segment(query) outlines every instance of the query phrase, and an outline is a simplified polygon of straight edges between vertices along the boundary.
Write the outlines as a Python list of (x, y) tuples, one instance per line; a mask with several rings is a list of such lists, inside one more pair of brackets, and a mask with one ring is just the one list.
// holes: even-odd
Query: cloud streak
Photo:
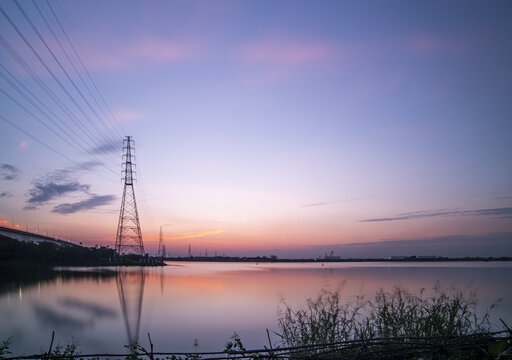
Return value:
[(55, 206), (52, 211), (53, 213), (66, 214), (71, 214), (76, 212), (89, 210), (94, 208), (108, 204), (115, 200), (117, 198), (113, 195), (94, 195), (88, 199), (81, 201), (73, 203), (65, 203)]
[(309, 42), (286, 41), (275, 39), (269, 39), (249, 44), (243, 47), (241, 52), (242, 58), (249, 62), (260, 63), (269, 63), (285, 65), (295, 65), (316, 63), (327, 60), (331, 60), (336, 54), (336, 50), (333, 45), (325, 43)]
[(441, 236), (428, 238), (410, 239), (390, 239), (364, 243), (351, 243), (342, 245), (320, 246), (316, 249), (337, 249), (339, 253), (346, 257), (370, 256), (374, 256), (378, 258), (396, 255), (434, 255), (458, 257), (467, 256), (490, 256), (509, 255), (512, 248), (512, 233), (498, 233), (479, 236), (459, 235)]
[(30, 204), (34, 204), (41, 205), (51, 200), (65, 195), (70, 193), (77, 192), (88, 192), (90, 187), (89, 185), (84, 185), (77, 182), (58, 183), (54, 182), (43, 183), (41, 182), (36, 182), (33, 188), (28, 191), (29, 197), (30, 198), (26, 201)]
[(4, 164), (0, 164), (0, 179), (3, 180), (18, 180), (19, 178), (19, 174), (22, 172), (18, 168), (14, 166), (9, 164), (3, 163)]
[(107, 154), (112, 153), (119, 152), (120, 154), (122, 146), (121, 145), (117, 146), (115, 144), (111, 143), (107, 143), (95, 147), (90, 150), (89, 151), (90, 154), (99, 155)]
[(462, 54), (470, 50), (470, 48), (478, 45), (478, 39), (475, 38), (447, 36), (447, 34), (442, 34), (430, 32), (418, 32), (404, 38), (403, 42), (410, 53), (418, 55), (450, 54)]
[(115, 118), (121, 122), (127, 122), (141, 119), (145, 116), (144, 115), (138, 112), (129, 110), (116, 110), (118, 111), (114, 111)]
[(296, 38), (284, 38), (278, 36), (274, 37), (263, 38), (252, 41), (239, 46), (235, 49), (236, 61), (244, 65), (249, 72), (244, 75), (244, 80), (253, 85), (262, 85), (300, 78), (321, 72), (336, 70), (351, 51), (343, 48), (340, 44), (320, 39), (312, 41)]
[(129, 69), (140, 65), (165, 64), (177, 62), (197, 58), (201, 47), (189, 41), (164, 39), (155, 37), (148, 37), (141, 39), (137, 39), (129, 43), (117, 43), (116, 46), (105, 46), (102, 48), (90, 45), (87, 51), (91, 67), (97, 70), (118, 70)]
[(172, 240), (182, 239), (193, 238), (203, 237), (206, 236), (218, 234), (225, 232), (225, 230), (219, 230), (221, 229), (217, 230), (216, 230), (198, 233), (187, 233), (167, 238), (167, 239)]
[(420, 211), (401, 214), (392, 217), (374, 218), (361, 220), (360, 222), (384, 222), (391, 221), (410, 220), (426, 218), (449, 216), (492, 216), (504, 218), (512, 218), (512, 207), (504, 207), (500, 208), (495, 208), (471, 210), (440, 210), (436, 211), (432, 210), (426, 211)]
[(360, 197), (358, 198), (353, 198), (340, 200), (334, 201), (329, 201), (313, 203), (304, 204), (299, 207), (315, 207), (332, 205), (336, 205), (336, 204), (348, 202), (361, 200), (368, 199), (368, 197)]
[[(268, 249), (269, 253), (288, 258), (309, 258), (313, 256), (317, 257), (332, 251), (343, 258), (376, 258), (380, 259), (392, 256), (441, 256), (454, 257), (477, 256), (485, 257), (490, 256), (498, 257), (503, 256), (510, 256), (512, 252), (512, 233), (508, 232), (477, 235), (464, 235), (464, 234), (417, 238), (388, 239), (366, 242), (357, 242), (342, 244), (329, 244), (287, 249)], [(256, 251), (261, 255), (261, 250)]]
[(321, 206), (334, 205), (339, 203), (342, 201), (333, 201), (329, 202), (324, 202), (312, 203), (301, 205), (301, 207), (316, 207)]
[(70, 173), (75, 172), (82, 171), (86, 170), (84, 171), (92, 170), (100, 166), (101, 166), (105, 165), (101, 162), (99, 161), (87, 161), (79, 164), (79, 166), (74, 167), (69, 170), (64, 170)]
[(75, 202), (62, 203), (53, 207), (52, 212), (59, 214), (70, 214), (82, 211), (86, 211), (109, 203), (117, 198), (113, 195), (97, 195), (90, 192), (91, 185), (83, 184), (75, 180), (70, 180), (71, 175), (83, 169), (92, 169), (103, 164), (96, 161), (91, 161), (82, 163), (80, 168), (71, 168), (54, 171), (35, 181), (32, 188), (28, 192), (28, 197), (24, 210), (34, 210), (41, 206), (48, 204), (52, 201), (73, 194), (73, 196), (80, 196), (83, 200)]
[(2, 191), (1, 193), (0, 191), (0, 198), (7, 198), (12, 197), (12, 194), (10, 192), (6, 191)]

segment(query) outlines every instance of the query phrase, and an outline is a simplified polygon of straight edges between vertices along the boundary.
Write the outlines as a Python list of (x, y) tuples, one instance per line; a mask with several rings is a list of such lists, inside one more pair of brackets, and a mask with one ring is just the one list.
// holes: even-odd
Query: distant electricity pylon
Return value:
[(144, 249), (142, 236), (138, 214), (134, 189), (133, 183), (134, 181), (133, 168), (134, 164), (132, 160), (134, 148), (134, 142), (129, 135), (123, 141), (124, 161), (123, 165), (124, 181), (124, 186), (116, 238), (115, 249), (118, 254), (133, 254), (144, 255)]
[(166, 252), (165, 245), (163, 239), (162, 226), (160, 226), (160, 231), (159, 244), (157, 257), (161, 257), (162, 259), (166, 257)]

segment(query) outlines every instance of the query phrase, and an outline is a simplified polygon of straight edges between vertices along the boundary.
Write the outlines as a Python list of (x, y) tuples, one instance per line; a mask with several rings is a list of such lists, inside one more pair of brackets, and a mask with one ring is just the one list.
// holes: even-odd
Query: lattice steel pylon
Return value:
[(118, 254), (133, 254), (144, 255), (144, 248), (135, 195), (133, 183), (134, 183), (133, 158), (134, 142), (129, 135), (123, 141), (123, 152), (124, 164), (123, 162), (124, 185), (119, 218), (115, 247)]
[(161, 257), (162, 259), (166, 257), (166, 253), (165, 244), (163, 240), (162, 226), (160, 226), (160, 231), (159, 244), (157, 257)]

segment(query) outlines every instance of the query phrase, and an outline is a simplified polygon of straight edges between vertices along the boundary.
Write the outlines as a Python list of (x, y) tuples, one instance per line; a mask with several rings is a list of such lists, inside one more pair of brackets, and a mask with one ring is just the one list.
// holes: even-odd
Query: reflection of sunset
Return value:
[[(206, 291), (218, 293), (222, 293), (225, 289), (225, 284), (217, 279), (207, 278), (196, 276), (186, 276), (184, 277), (176, 277), (170, 278), (166, 284), (175, 288), (189, 288), (193, 291)], [(155, 277), (151, 277), (147, 280), (152, 281), (159, 281), (159, 279), (155, 279)]]

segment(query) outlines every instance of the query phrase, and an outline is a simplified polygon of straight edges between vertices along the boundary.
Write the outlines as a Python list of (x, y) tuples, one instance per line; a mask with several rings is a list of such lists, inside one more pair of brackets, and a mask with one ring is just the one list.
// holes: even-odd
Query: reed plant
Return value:
[(345, 302), (341, 302), (341, 292), (324, 290), (315, 298), (308, 299), (305, 308), (294, 309), (285, 302), (279, 313), (277, 334), (280, 338), (281, 345), (292, 347), (324, 343), (323, 344), (381, 338), (414, 338), (451, 337), (491, 331), (490, 312), (491, 308), (482, 315), (477, 314), (475, 295), (471, 290), (464, 291), (446, 290), (436, 284), (429, 295), (423, 290), (416, 294), (397, 286), (390, 293), (382, 289), (376, 293), (374, 300), (366, 300), (360, 296)]

